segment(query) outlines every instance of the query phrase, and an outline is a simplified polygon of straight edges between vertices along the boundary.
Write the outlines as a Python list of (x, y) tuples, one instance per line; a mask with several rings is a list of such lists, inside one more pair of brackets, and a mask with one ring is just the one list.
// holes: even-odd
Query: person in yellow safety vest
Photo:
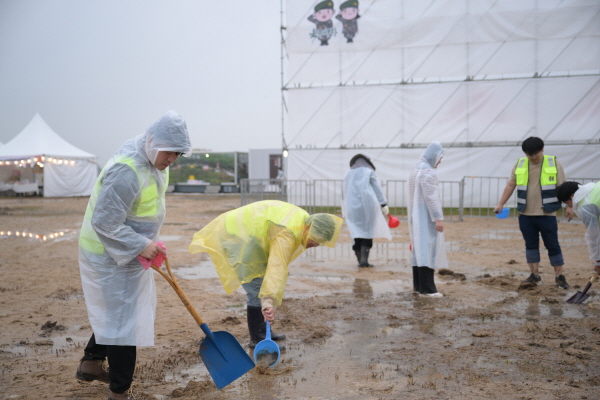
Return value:
[[(522, 149), (526, 156), (518, 160), (513, 170), (494, 212), (499, 213), (517, 188), (517, 208), (519, 212), (519, 226), (525, 241), (526, 249), (526, 258), (530, 271), (530, 275), (523, 283), (540, 284), (539, 266), (540, 260), (539, 238), (540, 234), (547, 250), (550, 262), (555, 271), (555, 282), (557, 286), (567, 290), (569, 286), (563, 273), (564, 260), (558, 239), (558, 228), (555, 211), (561, 208), (561, 204), (556, 195), (556, 187), (566, 180), (562, 166), (555, 156), (544, 155), (544, 141), (537, 137), (530, 137), (522, 142)], [(573, 208), (567, 208), (566, 213), (570, 221), (573, 216)]]
[[(226, 293), (231, 293), (241, 285), (247, 294), (247, 319), (250, 336), (250, 348), (254, 348), (259, 341), (264, 340), (266, 332), (266, 321), (275, 321), (275, 307), (281, 305), (288, 274), (288, 265), (306, 249), (321, 245), (334, 247), (341, 229), (343, 219), (331, 214), (322, 213), (311, 215), (299, 207), (282, 201), (269, 200), (256, 202), (230, 211), (219, 216), (195, 234), (189, 248), (190, 253), (207, 252), (212, 260)], [(283, 340), (285, 335), (272, 334), (272, 340)]]
[[(165, 195), (168, 183), (169, 167), (180, 155), (189, 155), (192, 149), (185, 121), (175, 111), (169, 111), (148, 128), (145, 133), (127, 141), (111, 158), (101, 172), (89, 200), (79, 238), (79, 261), (82, 284), (89, 318), (93, 333), (87, 345), (75, 376), (82, 381), (98, 380), (109, 383), (109, 400), (124, 400), (133, 398), (124, 393), (131, 387), (136, 361), (136, 346), (154, 346), (154, 326), (156, 303), (156, 294), (153, 271), (144, 269), (137, 256), (153, 259), (159, 252), (166, 253), (157, 243), (160, 229), (165, 217)], [(102, 369), (102, 362), (108, 360), (109, 372)]]
[(575, 213), (582, 221), (587, 229), (585, 237), (593, 267), (596, 273), (600, 273), (600, 182), (592, 183), (581, 185), (578, 182), (568, 181), (560, 185), (557, 189), (557, 196), (560, 201), (565, 203), (568, 207), (572, 207)]

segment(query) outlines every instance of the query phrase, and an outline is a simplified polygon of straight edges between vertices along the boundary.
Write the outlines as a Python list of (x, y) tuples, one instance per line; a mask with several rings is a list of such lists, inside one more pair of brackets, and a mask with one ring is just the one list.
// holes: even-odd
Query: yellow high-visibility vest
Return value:
[[(561, 205), (556, 196), (557, 179), (558, 171), (556, 165), (556, 156), (544, 155), (540, 176), (541, 190), (543, 209), (547, 212), (552, 212), (559, 209)], [(524, 211), (526, 204), (527, 188), (529, 176), (529, 161), (527, 157), (519, 158), (515, 171), (517, 194), (517, 207), (519, 212)]]
[[(129, 157), (122, 156), (115, 159), (115, 164), (120, 163), (125, 164), (131, 167), (137, 175), (140, 187), (140, 192), (133, 204), (130, 212), (136, 217), (153, 217), (157, 215), (160, 199), (165, 196), (166, 186), (159, 196), (158, 187), (155, 180), (151, 175), (149, 182), (144, 182), (137, 169), (134, 160)], [(97, 198), (100, 192), (105, 171), (104, 169), (97, 180), (88, 205), (82, 226), (79, 241), (79, 246), (84, 249), (95, 254), (103, 254), (104, 248), (92, 226), (91, 222)], [(168, 168), (167, 171), (166, 169), (168, 183)]]

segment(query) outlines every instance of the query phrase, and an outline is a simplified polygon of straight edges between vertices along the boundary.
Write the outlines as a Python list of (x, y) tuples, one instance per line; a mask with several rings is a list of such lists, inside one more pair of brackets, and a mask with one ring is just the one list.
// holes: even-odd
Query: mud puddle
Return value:
[[(13, 345), (0, 347), (0, 352), (10, 353), (16, 357), (43, 354), (56, 354), (57, 356), (71, 350), (79, 348), (84, 348), (90, 338), (89, 336), (79, 336), (71, 334), (64, 334), (66, 335), (54, 336), (48, 338), (42, 337), (32, 341), (30, 340), (24, 340), (17, 344)], [(76, 326), (72, 331), (80, 330)]]

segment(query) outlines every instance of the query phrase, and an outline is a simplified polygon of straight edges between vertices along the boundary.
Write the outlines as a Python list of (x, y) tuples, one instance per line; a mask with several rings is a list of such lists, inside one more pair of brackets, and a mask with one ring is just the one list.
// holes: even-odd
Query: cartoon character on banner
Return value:
[(315, 29), (311, 32), (310, 37), (319, 39), (321, 43), (321, 46), (329, 45), (328, 40), (337, 33), (336, 29), (333, 26), (332, 18), (335, 12), (334, 9), (334, 4), (332, 0), (327, 0), (318, 3), (314, 8), (314, 13), (308, 17), (308, 20), (316, 25)]
[(340, 7), (340, 11), (336, 18), (342, 22), (343, 26), (342, 32), (348, 43), (353, 43), (353, 39), (358, 31), (357, 19), (361, 17), (358, 13), (358, 0), (349, 0), (342, 3)]

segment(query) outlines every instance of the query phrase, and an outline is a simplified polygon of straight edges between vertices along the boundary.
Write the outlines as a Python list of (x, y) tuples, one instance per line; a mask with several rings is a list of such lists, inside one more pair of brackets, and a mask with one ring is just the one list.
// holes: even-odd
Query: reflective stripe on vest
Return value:
[[(102, 187), (102, 180), (106, 171), (103, 170), (96, 182), (92, 195), (93, 201), (90, 201), (82, 226), (79, 242), (79, 246), (84, 249), (95, 254), (102, 254), (105, 249), (92, 226), (91, 222), (96, 199), (99, 194)], [(158, 188), (154, 177), (150, 176), (151, 183), (141, 189), (139, 194), (134, 202), (130, 211), (135, 217), (154, 217), (158, 212), (159, 197)], [(136, 174), (140, 187), (144, 184), (138, 172), (133, 159), (121, 156), (115, 159), (115, 164), (120, 163), (128, 165)], [(167, 171), (166, 169), (168, 183), (168, 168)]]
[[(540, 175), (540, 179), (542, 200), (543, 207), (546, 212), (552, 212), (558, 210), (561, 206), (556, 196), (557, 171), (555, 158), (554, 156), (544, 155), (543, 157)], [(520, 212), (524, 211), (526, 204), (527, 187), (529, 175), (528, 160), (527, 156), (519, 159), (515, 170), (517, 194), (517, 207)]]

